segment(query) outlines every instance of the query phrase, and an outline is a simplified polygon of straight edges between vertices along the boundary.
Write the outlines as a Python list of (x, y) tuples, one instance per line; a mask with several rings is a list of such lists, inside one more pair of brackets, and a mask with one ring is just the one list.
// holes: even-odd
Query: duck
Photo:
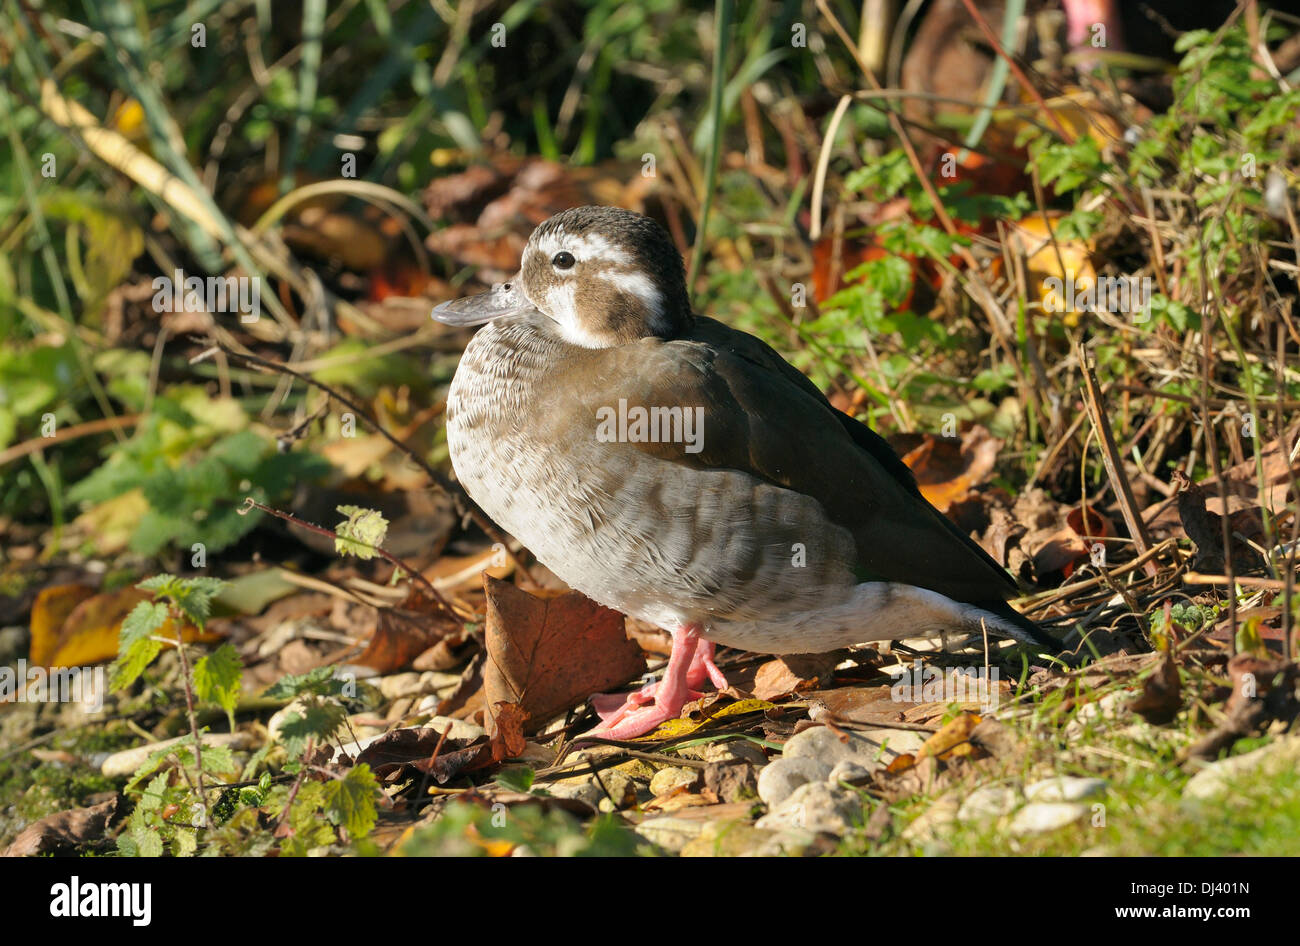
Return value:
[(467, 344), (451, 382), (446, 405), (446, 432), (453, 472), (472, 500), (566, 584), (600, 604), (668, 631), (673, 645), (662, 677), (627, 696), (597, 695), (591, 702), (603, 721), (586, 735), (624, 741), (652, 731), (711, 686), (728, 686), (714, 659), (717, 645), (774, 655), (819, 653), (876, 641), (984, 632), (1054, 654), (1061, 648), (1005, 601), (1017, 584), (983, 549), (923, 497), (910, 470), (878, 433), (835, 407), (815, 384), (762, 340), (692, 310), (681, 256), (664, 228), (647, 216), (619, 208), (587, 206), (562, 211), (539, 224), (525, 245), (518, 274), (488, 291), (438, 304), (432, 318), (450, 326), (480, 326)]

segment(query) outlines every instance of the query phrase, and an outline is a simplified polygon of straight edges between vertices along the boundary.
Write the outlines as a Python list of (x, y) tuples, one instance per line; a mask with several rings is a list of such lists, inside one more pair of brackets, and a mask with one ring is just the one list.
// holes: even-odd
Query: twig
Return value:
[(1287, 591), (1289, 581), (1265, 578), (1245, 576), (1209, 575), (1196, 572), (1188, 572), (1183, 577), (1184, 583), (1191, 584), (1223, 585), (1227, 586), (1238, 585), (1277, 591)]
[[(1076, 342), (1076, 352), (1082, 376), (1087, 406), (1098, 437), (1104, 463), (1127, 527), (1139, 554), (1148, 552), (1153, 544), (1139, 512), (1110, 427), (1106, 421), (1099, 384), (1081, 342)], [(1153, 562), (1147, 562), (1145, 569), (1148, 575), (1154, 577), (1157, 569)]]
[(537, 584), (527, 566), (510, 547), (506, 538), (468, 496), (460, 486), (447, 478), (409, 447), (382, 426), (355, 402), (332, 387), (283, 364), (258, 357), (250, 353), (239, 352), (214, 339), (210, 339), (210, 347), (190, 360), (192, 364), (204, 359), (214, 352), (222, 352), (228, 357), (267, 371), (283, 374), (315, 387), (343, 405), (370, 428), (385, 438), (404, 455), (422, 469), (443, 492), (452, 498), (459, 514), (469, 516), (493, 542), (500, 544), (526, 579)]
[[(203, 826), (209, 825), (210, 821), (204, 787), (201, 741), (201, 736), (198, 728), (194, 705), (193, 681), (184, 641), (182, 621), (176, 619), (176, 648), (181, 665), (187, 712), (194, 743), (198, 801), (203, 815)], [(180, 767), (184, 775), (184, 767)]]
[[(416, 569), (391, 554), (379, 546), (371, 545), (349, 537), (347, 541), (368, 547), (395, 567), (407, 572), (441, 607), (455, 618), (455, 614), (450, 605), (437, 589)], [(244, 504), (238, 511), (240, 515), (245, 515), (254, 508), (304, 529), (323, 536), (338, 539), (338, 534), (332, 530), (307, 522), (289, 513), (284, 512), (257, 501), (251, 497), (245, 497)]]
[(132, 426), (140, 421), (142, 414), (132, 414), (106, 418), (66, 427), (49, 437), (36, 437), (0, 451), (0, 466), (32, 453), (35, 453), (61, 442), (120, 428)]

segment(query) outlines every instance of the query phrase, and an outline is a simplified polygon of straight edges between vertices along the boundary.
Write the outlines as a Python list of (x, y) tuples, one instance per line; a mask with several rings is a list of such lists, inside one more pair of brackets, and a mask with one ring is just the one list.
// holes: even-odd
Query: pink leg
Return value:
[[(706, 682), (712, 682), (716, 689), (721, 690), (728, 686), (728, 682), (713, 660), (715, 646), (712, 642), (699, 640), (687, 673), (688, 698), (693, 701), (703, 695), (701, 691)], [(634, 708), (653, 702), (659, 683), (651, 682), (626, 697), (620, 694), (594, 694), (589, 702), (606, 725), (611, 725)]]
[[(658, 684), (650, 684), (628, 697), (624, 705), (586, 735), (612, 739), (628, 739), (645, 734), (666, 720), (678, 717), (685, 703), (700, 696), (688, 686), (691, 670), (698, 670), (702, 681), (716, 671), (710, 652), (697, 660), (697, 649), (700, 645), (698, 625), (685, 625), (673, 633), (673, 645), (663, 678)], [(594, 698), (593, 705), (599, 706), (598, 698)]]
[(1121, 21), (1116, 0), (1063, 0), (1068, 25), (1067, 42), (1078, 51), (1091, 48), (1095, 27), (1099, 24), (1104, 27), (1105, 48), (1113, 50), (1124, 50)]
[(728, 682), (723, 674), (714, 662), (714, 656), (715, 646), (713, 642), (701, 640), (698, 645), (687, 677), (688, 684), (695, 688), (701, 687), (706, 679), (711, 682), (717, 690), (723, 690), (727, 688)]

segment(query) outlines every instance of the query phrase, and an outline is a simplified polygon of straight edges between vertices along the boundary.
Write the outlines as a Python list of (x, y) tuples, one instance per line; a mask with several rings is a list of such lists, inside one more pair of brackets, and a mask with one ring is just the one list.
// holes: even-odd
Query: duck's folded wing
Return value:
[(922, 497), (909, 470), (877, 434), (833, 408), (812, 383), (761, 341), (703, 318), (691, 338), (667, 342), (649, 340), (607, 352), (609, 361), (587, 387), (591, 410), (618, 394), (630, 405), (702, 409), (702, 427), (698, 443), (638, 443), (633, 446), (658, 458), (701, 467), (737, 470), (818, 499), (830, 520), (853, 533), (863, 579), (898, 581), (930, 589), (960, 601), (977, 602), (1001, 599), (1015, 589), (1014, 581), (983, 550)]

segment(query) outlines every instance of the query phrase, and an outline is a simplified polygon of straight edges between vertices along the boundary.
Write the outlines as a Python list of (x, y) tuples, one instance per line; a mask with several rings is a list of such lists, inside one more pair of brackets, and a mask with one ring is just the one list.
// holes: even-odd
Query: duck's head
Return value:
[(537, 310), (554, 322), (557, 332), (570, 343), (590, 348), (608, 348), (649, 337), (673, 338), (690, 329), (692, 320), (682, 260), (665, 230), (650, 218), (623, 209), (589, 206), (563, 211), (536, 227), (523, 253), (520, 272), (508, 282), (496, 285), (488, 292), (439, 304), (433, 311), (433, 318), (451, 325), (477, 325), (499, 318)]

